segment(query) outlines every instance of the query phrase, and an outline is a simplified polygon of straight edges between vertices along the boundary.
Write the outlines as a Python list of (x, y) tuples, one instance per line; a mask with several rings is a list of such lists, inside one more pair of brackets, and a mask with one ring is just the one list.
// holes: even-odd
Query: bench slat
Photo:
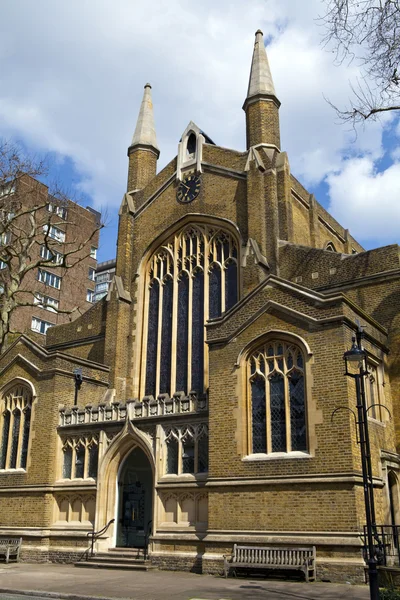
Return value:
[(316, 551), (315, 546), (311, 547), (271, 547), (249, 546), (234, 544), (233, 553), (229, 560), (224, 556), (224, 572), (227, 577), (229, 570), (229, 566), (240, 567), (244, 568), (249, 567), (285, 569), (297, 569), (301, 570), (305, 573), (306, 581), (309, 581), (310, 576), (313, 581), (316, 577), (315, 569)]

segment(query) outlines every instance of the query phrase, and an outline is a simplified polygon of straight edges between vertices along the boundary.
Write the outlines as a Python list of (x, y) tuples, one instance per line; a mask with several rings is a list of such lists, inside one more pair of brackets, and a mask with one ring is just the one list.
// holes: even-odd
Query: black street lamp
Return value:
[(343, 357), (345, 361), (345, 375), (354, 378), (356, 385), (357, 409), (357, 422), (359, 430), (359, 441), (361, 452), (361, 459), (366, 517), (367, 543), (368, 571), (371, 600), (379, 600), (379, 585), (378, 578), (377, 563), (374, 546), (374, 537), (376, 537), (376, 528), (374, 498), (373, 487), (373, 479), (368, 424), (364, 379), (368, 374), (367, 363), (367, 353), (362, 347), (361, 341), (363, 336), (363, 331), (360, 326), (356, 333), (356, 337), (352, 338), (353, 343), (351, 349), (345, 352)]

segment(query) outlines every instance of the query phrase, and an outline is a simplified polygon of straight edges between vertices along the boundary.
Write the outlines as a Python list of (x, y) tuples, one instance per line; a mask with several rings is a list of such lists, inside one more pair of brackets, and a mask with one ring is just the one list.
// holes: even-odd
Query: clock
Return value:
[(193, 201), (198, 195), (200, 191), (201, 184), (201, 180), (199, 176), (195, 175), (190, 175), (180, 182), (177, 191), (177, 200), (181, 203), (188, 203)]

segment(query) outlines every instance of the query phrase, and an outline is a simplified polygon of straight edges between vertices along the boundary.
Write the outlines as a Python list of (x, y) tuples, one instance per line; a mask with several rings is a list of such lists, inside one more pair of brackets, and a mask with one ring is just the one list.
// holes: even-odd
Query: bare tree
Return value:
[(400, 110), (400, 74), (399, 70), (400, 54), (400, 0), (323, 0), (326, 6), (326, 12), (320, 19), (325, 28), (324, 44), (335, 52), (337, 64), (355, 60), (361, 65), (362, 75), (359, 81), (352, 83), (353, 99), (348, 107), (340, 109), (332, 104), (340, 118), (355, 125), (368, 119), (375, 120), (382, 113)]
[[(79, 219), (70, 219), (72, 202), (59, 188), (51, 189), (36, 179), (46, 174), (48, 169), (47, 161), (26, 156), (17, 144), (6, 141), (0, 141), (0, 351), (3, 349), (8, 337), (21, 331), (13, 329), (13, 317), (17, 311), (24, 307), (39, 306), (55, 312), (68, 313), (72, 311), (62, 310), (50, 303), (50, 298), (36, 292), (34, 283), (44, 270), (50, 277), (74, 269), (89, 256), (92, 241), (103, 225), (99, 220), (82, 239)], [(73, 225), (75, 234), (68, 242), (63, 239), (63, 232), (67, 225)]]

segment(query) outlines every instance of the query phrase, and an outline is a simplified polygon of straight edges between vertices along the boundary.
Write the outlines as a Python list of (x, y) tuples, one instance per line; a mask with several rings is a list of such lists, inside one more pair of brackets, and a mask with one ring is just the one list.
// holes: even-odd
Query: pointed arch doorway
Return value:
[(146, 544), (146, 539), (151, 525), (153, 496), (153, 475), (150, 463), (145, 453), (140, 447), (136, 446), (127, 456), (120, 468), (118, 478), (118, 507), (117, 534), (116, 547), (144, 548)]

